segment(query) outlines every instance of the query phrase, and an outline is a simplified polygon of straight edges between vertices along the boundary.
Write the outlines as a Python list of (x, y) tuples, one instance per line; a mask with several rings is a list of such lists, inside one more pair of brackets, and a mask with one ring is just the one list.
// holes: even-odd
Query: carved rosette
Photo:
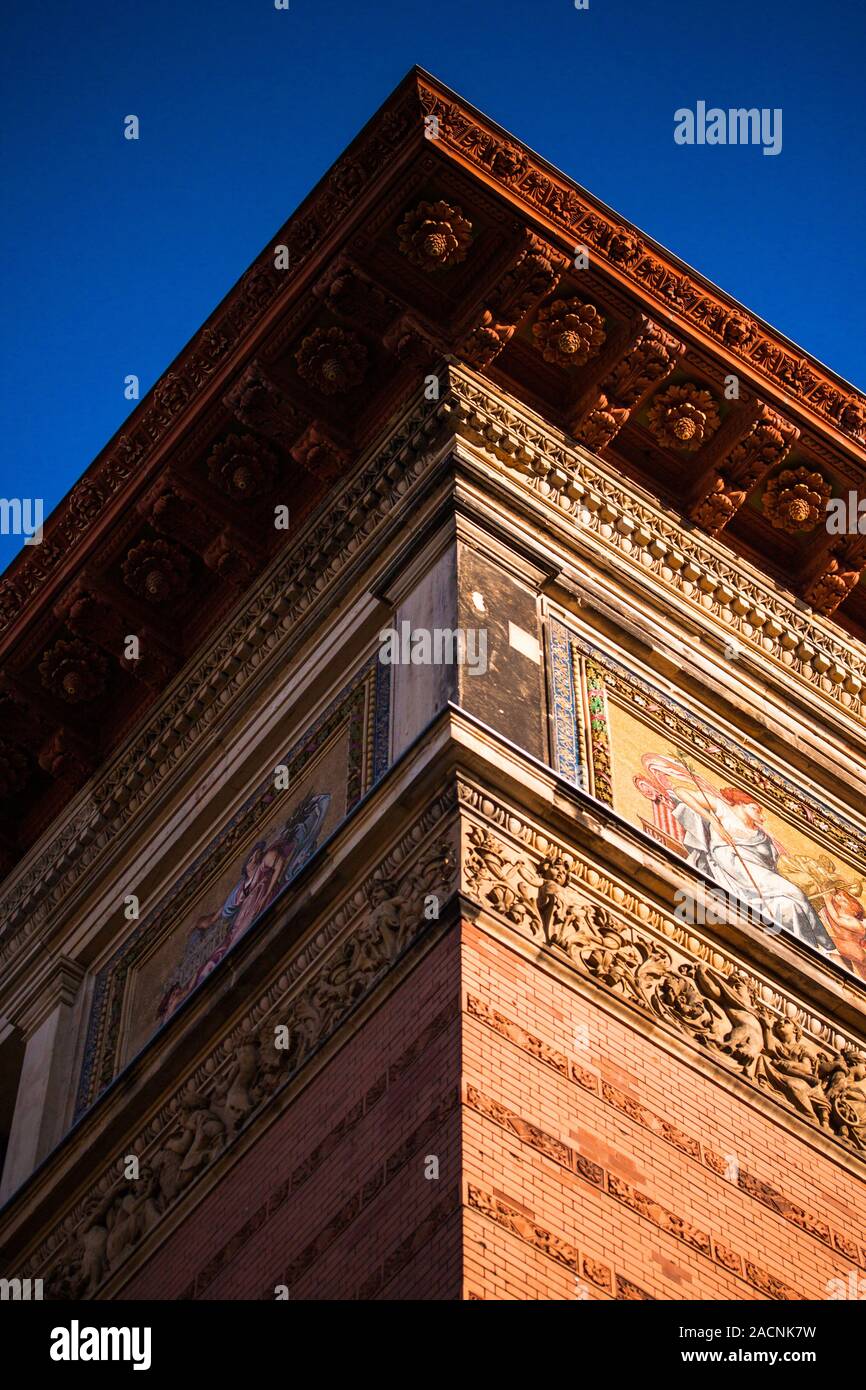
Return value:
[(800, 467), (796, 469), (785, 469), (767, 483), (763, 499), (763, 511), (775, 528), (791, 532), (813, 529), (824, 514), (831, 489), (829, 484), (819, 472)]
[(471, 237), (471, 224), (463, 215), (460, 209), (443, 201), (434, 203), (422, 202), (413, 210), (406, 213), (398, 229), (399, 249), (411, 262), (427, 272), (443, 269), (463, 261), (467, 254)]
[(229, 497), (239, 501), (252, 500), (263, 495), (272, 488), (277, 474), (277, 461), (273, 453), (252, 436), (240, 436), (233, 434), (213, 449), (207, 461), (208, 476), (212, 484)]
[(576, 298), (567, 300), (557, 299), (550, 305), (540, 310), (532, 330), (538, 347), (546, 361), (565, 367), (582, 366), (599, 352), (606, 338), (603, 318), (595, 307)]
[(160, 539), (142, 541), (130, 550), (123, 563), (122, 570), (125, 583), (131, 590), (151, 603), (160, 604), (183, 594), (188, 588), (190, 572), (189, 560), (180, 547)]
[(305, 338), (295, 355), (299, 375), (326, 396), (343, 393), (357, 386), (363, 380), (367, 365), (367, 349), (355, 334), (337, 327), (317, 329)]
[(108, 667), (107, 659), (96, 649), (76, 638), (72, 640), (58, 639), (44, 654), (39, 666), (40, 675), (43, 686), (53, 694), (68, 703), (81, 703), (95, 699), (105, 691)]
[(669, 387), (655, 399), (650, 409), (648, 419), (649, 428), (662, 446), (689, 452), (697, 451), (718, 429), (720, 422), (718, 408), (710, 393), (691, 382), (683, 385)]
[(348, 454), (336, 447), (323, 433), (311, 425), (291, 451), (293, 459), (306, 471), (316, 477), (323, 478), (330, 478), (340, 471), (348, 461)]
[(0, 739), (0, 798), (7, 798), (20, 792), (27, 783), (29, 776), (29, 762), (25, 752), (5, 739)]

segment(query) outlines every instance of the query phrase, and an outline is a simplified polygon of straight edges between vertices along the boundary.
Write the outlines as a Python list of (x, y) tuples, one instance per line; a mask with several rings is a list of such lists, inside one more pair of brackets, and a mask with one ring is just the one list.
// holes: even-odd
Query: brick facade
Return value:
[[(627, 1026), (576, 989), (568, 987), (471, 923), (452, 928), (364, 1024), (347, 1041), (118, 1294), (121, 1299), (272, 1299), (284, 1283), (291, 1299), (721, 1299), (826, 1299), (828, 1281), (866, 1268), (866, 1224), (857, 1206), (857, 1179), (730, 1091), (722, 1067), (716, 1082), (654, 1042), (651, 1029)], [(438, 1158), (439, 1180), (425, 1178), (425, 1161)]]

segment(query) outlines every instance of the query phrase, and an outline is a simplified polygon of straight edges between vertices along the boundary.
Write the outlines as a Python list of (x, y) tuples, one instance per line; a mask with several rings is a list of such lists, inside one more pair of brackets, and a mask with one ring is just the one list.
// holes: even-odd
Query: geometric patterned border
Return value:
[(739, 1164), (732, 1178), (726, 1158), (698, 1139), (685, 1133), (670, 1122), (578, 1062), (491, 1007), (487, 1001), (471, 995), (467, 999), (467, 1012), (515, 1047), (607, 1105), (702, 1167), (735, 1184), (739, 1191), (831, 1250), (866, 1269), (866, 1249), (843, 1233), (801, 1207), (776, 1186), (765, 1181)]
[[(767, 1297), (780, 1300), (801, 1300), (807, 1296), (736, 1252), (682, 1215), (673, 1212), (612, 1172), (608, 1171), (500, 1103), (469, 1085), (466, 1098), (467, 1106), (547, 1158), (549, 1162), (580, 1178), (600, 1193), (625, 1205), (665, 1234), (683, 1243), (699, 1257), (720, 1265), (730, 1274), (744, 1281)], [(500, 1200), (494, 1197), (483, 1204), (471, 1196), (478, 1191), (470, 1185), (470, 1203), (501, 1224), (577, 1274), (580, 1268), (577, 1249), (569, 1243), (546, 1233), (540, 1239), (540, 1228), (522, 1212), (509, 1209), (505, 1215)], [(606, 1292), (611, 1293), (611, 1270), (584, 1256), (583, 1273)]]
[[(191, 906), (205, 881), (225, 866), (279, 797), (272, 774), (258, 786), (228, 822), (140, 922), (97, 975), (76, 1105), (76, 1119), (94, 1102), (116, 1074), (121, 1015), (129, 975), (143, 955), (152, 949), (155, 935), (166, 934)], [(346, 816), (387, 770), (389, 723), (390, 669), (373, 656), (331, 702), (315, 723), (301, 734), (280, 761), (288, 765), (291, 785), (337, 727), (347, 723), (349, 743), (346, 777)], [(279, 892), (285, 893), (291, 886), (291, 878)]]

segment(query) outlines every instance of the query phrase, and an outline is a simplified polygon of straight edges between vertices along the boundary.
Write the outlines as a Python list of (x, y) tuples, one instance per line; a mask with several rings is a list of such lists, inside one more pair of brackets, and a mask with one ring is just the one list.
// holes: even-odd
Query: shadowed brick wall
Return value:
[[(459, 1128), (459, 936), (449, 932), (226, 1175), (121, 1292), (120, 1298), (273, 1299), (275, 1284), (287, 1284), (291, 1299), (415, 1298), (448, 1299), (460, 1297)], [(439, 1157), (439, 1180), (425, 1178), (425, 1156)]]

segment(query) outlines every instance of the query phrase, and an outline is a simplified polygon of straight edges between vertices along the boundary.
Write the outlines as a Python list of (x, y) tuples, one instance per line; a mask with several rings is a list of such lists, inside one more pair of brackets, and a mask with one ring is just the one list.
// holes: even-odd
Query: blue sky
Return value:
[[(866, 388), (863, 131), (866, 95), (862, 72), (866, 7), (844, 0), (691, 0), (595, 0), (582, 12), (569, 0), (368, 0), (291, 0), (288, 12), (265, 0), (151, 0), (145, 3), (44, 1), (5, 10), (0, 47), (0, 151), (4, 172), (2, 287), (6, 324), (2, 359), (3, 443), (0, 496), (42, 496), (49, 512), (135, 407), (123, 395), (124, 376), (134, 372), (148, 389), (312, 186), (414, 62), (422, 65), (672, 251), (860, 388)], [(784, 146), (775, 158), (754, 147), (683, 147), (673, 142), (674, 111), (702, 100), (710, 106), (782, 108)], [(0, 536), (0, 569), (17, 553), (21, 539)], [(140, 141), (123, 139), (123, 117), (140, 117)]]

